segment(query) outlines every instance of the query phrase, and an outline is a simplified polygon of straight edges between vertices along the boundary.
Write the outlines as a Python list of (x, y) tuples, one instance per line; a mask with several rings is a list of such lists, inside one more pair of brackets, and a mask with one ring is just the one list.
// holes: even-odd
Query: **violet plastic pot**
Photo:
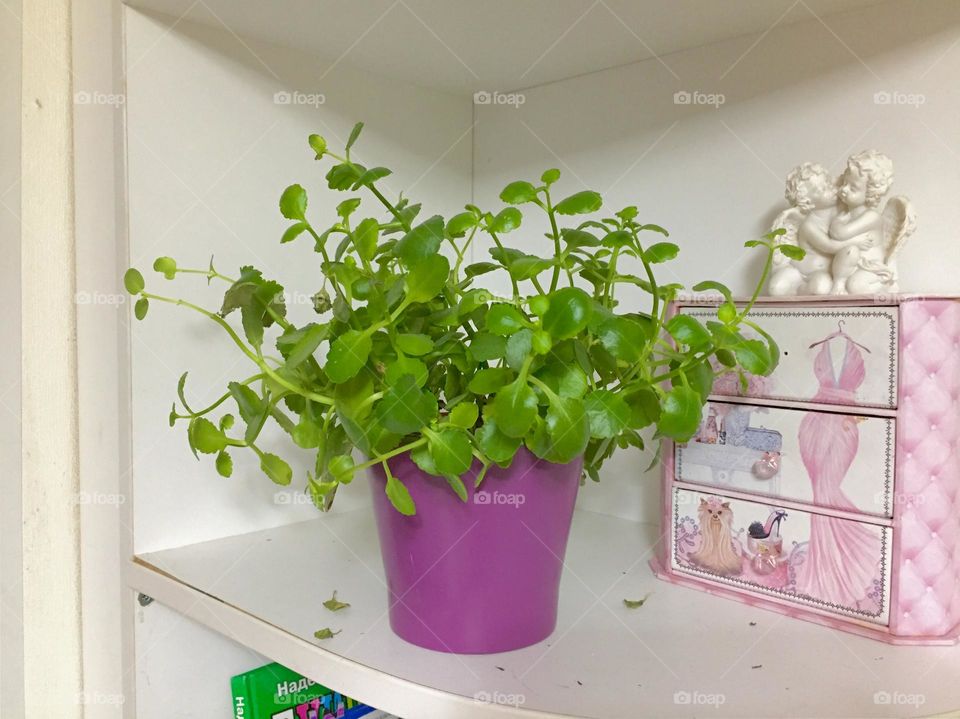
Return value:
[(508, 470), (491, 466), (479, 490), (474, 491), (473, 480), (481, 465), (477, 462), (463, 478), (469, 498), (464, 504), (443, 479), (423, 473), (406, 453), (388, 460), (392, 474), (405, 484), (416, 504), (417, 515), (406, 517), (395, 510), (384, 493), (386, 478), (379, 464), (372, 473), (374, 506), (390, 601), (389, 615), (392, 630), (407, 642), (438, 651), (468, 654), (483, 654), (514, 650), (542, 641), (552, 633), (556, 624), (560, 578), (582, 467), (582, 458), (562, 466), (539, 460), (522, 446)]

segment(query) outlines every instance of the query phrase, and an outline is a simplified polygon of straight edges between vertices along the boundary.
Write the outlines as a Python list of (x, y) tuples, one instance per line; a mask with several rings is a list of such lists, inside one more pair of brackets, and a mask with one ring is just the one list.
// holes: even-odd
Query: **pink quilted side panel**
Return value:
[(892, 596), (891, 632), (898, 635), (937, 636), (947, 633), (960, 622), (960, 458), (957, 451), (960, 440), (960, 302), (952, 300), (919, 300), (905, 301), (901, 306), (901, 357), (900, 396), (897, 431), (897, 455), (895, 519), (899, 531), (895, 531), (894, 563), (898, 564)]

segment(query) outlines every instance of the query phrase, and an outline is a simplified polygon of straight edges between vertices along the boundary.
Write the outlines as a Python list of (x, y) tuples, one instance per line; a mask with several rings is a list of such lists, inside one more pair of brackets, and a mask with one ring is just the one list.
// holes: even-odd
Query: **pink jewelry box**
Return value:
[[(960, 634), (960, 314), (958, 298), (905, 296), (763, 298), (750, 316), (779, 343), (782, 355), (779, 367), (770, 378), (752, 377), (744, 394), (736, 376), (717, 378), (699, 433), (686, 444), (663, 443), (663, 539), (651, 564), (659, 578), (829, 626), (895, 644), (953, 644)], [(692, 304), (677, 303), (670, 309), (705, 321), (716, 316), (716, 303), (699, 301)]]

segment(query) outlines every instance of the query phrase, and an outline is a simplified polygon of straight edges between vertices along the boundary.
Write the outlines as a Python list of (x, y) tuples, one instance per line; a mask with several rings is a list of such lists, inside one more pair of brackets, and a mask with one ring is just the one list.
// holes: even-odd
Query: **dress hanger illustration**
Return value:
[(832, 333), (823, 339), (813, 343), (808, 348), (812, 348), (825, 343), (839, 336), (843, 337), (848, 341), (868, 353), (871, 353), (870, 349), (852, 339), (843, 329), (845, 321), (842, 319), (838, 321), (838, 330)]

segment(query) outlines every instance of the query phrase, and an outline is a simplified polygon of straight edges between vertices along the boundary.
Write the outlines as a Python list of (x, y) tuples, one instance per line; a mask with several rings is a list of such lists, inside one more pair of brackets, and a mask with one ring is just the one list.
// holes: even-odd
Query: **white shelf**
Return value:
[[(164, 604), (273, 659), (392, 713), (412, 719), (435, 717), (564, 716), (635, 719), (641, 716), (814, 716), (823, 717), (932, 715), (960, 707), (960, 687), (955, 680), (960, 647), (895, 647), (846, 634), (656, 580), (647, 564), (658, 533), (655, 527), (579, 510), (576, 514), (564, 573), (558, 629), (545, 643), (505, 654), (457, 656), (416, 648), (391, 634), (386, 614), (387, 599), (372, 512), (359, 511), (148, 554), (136, 558), (128, 567), (128, 583)], [(920, 706), (875, 703), (875, 692), (923, 696)], [(475, 702), (474, 695), (523, 696), (521, 708)], [(724, 696), (719, 706), (674, 701), (677, 691), (702, 700), (711, 693)], [(334, 591), (352, 606), (334, 615), (320, 605)], [(317, 643), (312, 633), (325, 625), (342, 632), (332, 639)], [(641, 609), (627, 610), (621, 600), (651, 594)]]
[[(348, 3), (290, 0), (260, 3), (231, 0), (127, 0), (137, 10), (163, 14), (173, 21), (185, 20), (234, 33), (238, 36), (318, 55), (333, 64), (345, 63), (394, 80), (460, 94), (484, 91), (506, 91), (530, 87), (751, 34), (766, 33), (770, 28), (820, 18), (875, 4), (880, 0), (807, 0), (800, 5), (790, 0), (672, 0), (606, 0), (600, 4), (584, 0), (486, 0), (482, 3), (471, 0), (352, 0)], [(679, 77), (663, 65), (663, 78)], [(753, 40), (744, 38), (744, 51)]]

